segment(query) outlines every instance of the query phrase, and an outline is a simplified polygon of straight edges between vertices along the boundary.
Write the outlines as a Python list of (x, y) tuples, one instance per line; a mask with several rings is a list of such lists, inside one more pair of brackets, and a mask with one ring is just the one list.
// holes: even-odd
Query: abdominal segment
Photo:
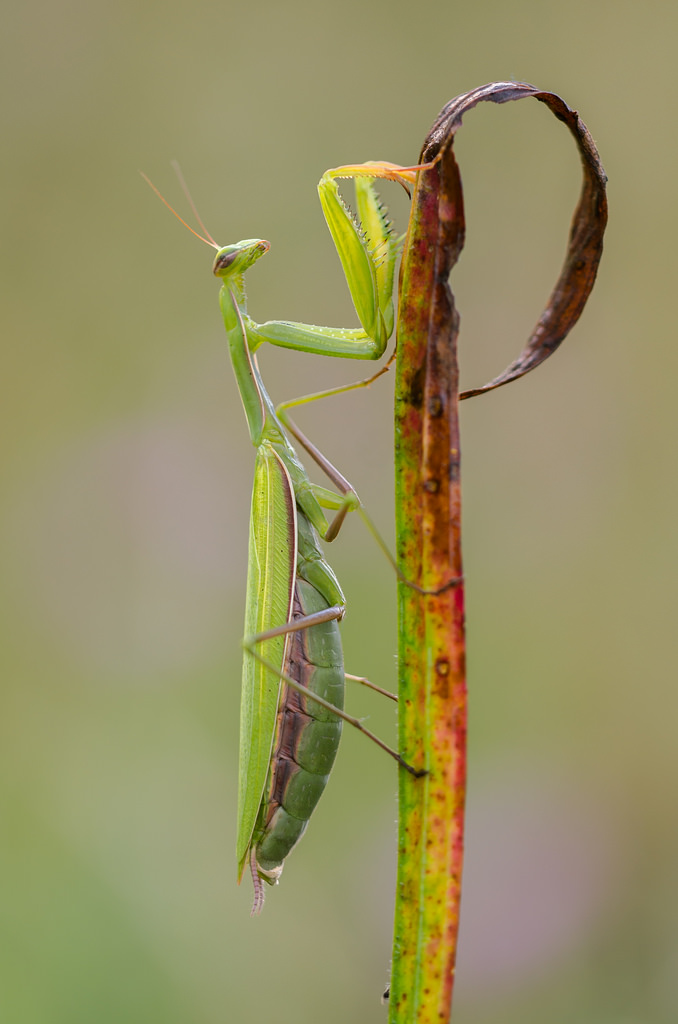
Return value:
[[(273, 885), (282, 873), (283, 861), (301, 837), (328, 780), (338, 747), (342, 726), (341, 719), (283, 681), (270, 769), (256, 830), (256, 861), (259, 875)], [(343, 709), (345, 679), (339, 629), (335, 619), (290, 634), (285, 674), (339, 709)], [(295, 619), (327, 608), (328, 604), (318, 590), (305, 580), (298, 577), (295, 588), (293, 611)]]

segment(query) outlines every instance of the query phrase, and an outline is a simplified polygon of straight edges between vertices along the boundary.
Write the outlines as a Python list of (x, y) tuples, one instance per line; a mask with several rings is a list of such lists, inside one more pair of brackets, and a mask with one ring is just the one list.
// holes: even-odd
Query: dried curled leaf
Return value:
[[(481, 101), (502, 103), (531, 96), (543, 103), (568, 127), (578, 146), (583, 168), (582, 190), (572, 223), (566, 256), (560, 275), (547, 304), (520, 356), (499, 375), (481, 387), (462, 392), (459, 397), (465, 399), (487, 392), (521, 377), (544, 361), (561, 343), (579, 318), (593, 286), (602, 253), (602, 241), (607, 220), (606, 177), (593, 139), (577, 112), (573, 110), (556, 94), (542, 91), (526, 83), (492, 83), (455, 98), (443, 108), (429, 134), (422, 150), (421, 162), (431, 161), (453, 146), (454, 137), (461, 125), (463, 116)], [(461, 219), (460, 233), (463, 233), (463, 206), (460, 185), (456, 208)]]

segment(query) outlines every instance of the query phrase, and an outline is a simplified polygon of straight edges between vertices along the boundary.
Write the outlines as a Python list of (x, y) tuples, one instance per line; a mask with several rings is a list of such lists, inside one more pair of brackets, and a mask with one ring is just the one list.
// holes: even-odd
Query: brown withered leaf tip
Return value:
[[(449, 159), (455, 135), (461, 125), (463, 116), (481, 101), (502, 103), (531, 96), (546, 105), (556, 117), (568, 127), (578, 146), (583, 168), (583, 184), (578, 204), (573, 218), (565, 261), (549, 300), (520, 356), (499, 375), (481, 387), (462, 392), (459, 397), (465, 399), (484, 393), (517, 379), (536, 367), (557, 348), (577, 321), (592, 289), (602, 253), (602, 241), (607, 220), (606, 177), (593, 139), (577, 112), (571, 109), (559, 96), (524, 83), (491, 83), (453, 99), (441, 111), (424, 144), (420, 159), (422, 163), (431, 161), (444, 153)], [(459, 221), (454, 232), (461, 241), (464, 236), (464, 217), (460, 178), (457, 194), (453, 199)], [(460, 244), (453, 256), (455, 263), (461, 249)]]

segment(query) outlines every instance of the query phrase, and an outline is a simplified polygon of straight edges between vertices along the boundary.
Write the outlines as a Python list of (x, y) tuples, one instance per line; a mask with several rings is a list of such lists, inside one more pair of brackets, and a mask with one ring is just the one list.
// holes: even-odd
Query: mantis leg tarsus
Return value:
[(398, 701), (398, 696), (387, 690), (376, 685), (365, 677), (356, 676), (345, 672), (345, 677), (346, 679), (364, 686), (383, 696), (388, 698), (396, 702)]
[(446, 591), (453, 588), (464, 584), (464, 576), (455, 576), (439, 587), (435, 588), (424, 588), (417, 584), (405, 578), (398, 569), (398, 575), (401, 583), (413, 589), (423, 596), (439, 596)]

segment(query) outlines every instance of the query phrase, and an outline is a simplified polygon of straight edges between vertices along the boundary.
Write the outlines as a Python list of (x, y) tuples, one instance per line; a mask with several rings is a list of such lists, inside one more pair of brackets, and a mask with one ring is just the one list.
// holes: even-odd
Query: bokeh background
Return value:
[[(138, 176), (142, 168), (184, 213), (187, 208), (169, 164), (178, 158), (211, 233), (224, 242), (257, 235), (272, 240), (271, 253), (250, 275), (251, 315), (352, 325), (354, 316), (314, 189), (325, 167), (370, 158), (413, 163), (432, 120), (448, 98), (491, 80), (522, 79), (561, 94), (588, 122), (608, 171), (611, 218), (599, 280), (580, 324), (553, 359), (520, 382), (463, 406), (464, 547), (469, 596), (470, 766), (466, 884), (454, 1019), (458, 1024), (668, 1024), (678, 1019), (678, 925), (676, 559), (675, 133), (677, 8), (668, 3), (594, 0), (457, 3), (346, 0), (342, 3), (44, 2), (5, 5), (2, 36), (2, 388), (0, 819), (0, 1019), (8, 1024), (380, 1021), (389, 959), (395, 861), (396, 778), (391, 764), (361, 738), (346, 734), (334, 776), (310, 829), (259, 919), (249, 919), (250, 887), (235, 885), (234, 842), (240, 657), (252, 451), (228, 361), (209, 252), (173, 219)], [(580, 182), (578, 156), (566, 130), (537, 102), (525, 100), (469, 114), (457, 143), (467, 202), (468, 245), (452, 281), (462, 315), (463, 383), (478, 384), (497, 373), (522, 347), (558, 272)], [(391, 380), (303, 412), (303, 425), (355, 484), (386, 535), (392, 539)], [(390, 569), (357, 522), (348, 524), (330, 553), (350, 603), (344, 630), (347, 668), (388, 686), (395, 680), (394, 587)], [(357, 378), (365, 366), (267, 350), (260, 363), (276, 400)], [(384, 736), (394, 737), (392, 709), (358, 692), (350, 705)], [(408, 211), (395, 187), (386, 196), (400, 225)]]

